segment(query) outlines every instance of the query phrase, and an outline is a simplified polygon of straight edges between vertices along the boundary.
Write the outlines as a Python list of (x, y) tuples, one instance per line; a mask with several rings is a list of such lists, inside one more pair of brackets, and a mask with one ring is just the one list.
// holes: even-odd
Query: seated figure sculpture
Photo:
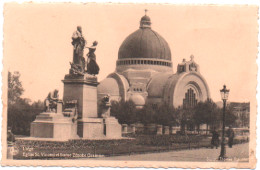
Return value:
[(104, 96), (102, 100), (101, 106), (102, 108), (101, 117), (104, 118), (110, 117), (110, 106), (111, 108), (110, 95), (108, 94)]
[(61, 100), (59, 98), (59, 93), (58, 95), (59, 91), (56, 89), (52, 92), (50, 92), (44, 102), (45, 110), (45, 112), (57, 111), (57, 102), (61, 102)]

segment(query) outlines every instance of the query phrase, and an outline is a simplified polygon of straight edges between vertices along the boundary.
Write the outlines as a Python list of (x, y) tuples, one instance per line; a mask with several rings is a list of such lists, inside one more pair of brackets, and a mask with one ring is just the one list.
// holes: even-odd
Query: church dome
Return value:
[(118, 55), (118, 59), (131, 58), (151, 58), (167, 60), (171, 61), (171, 51), (168, 44), (165, 39), (156, 32), (150, 28), (150, 19), (148, 16), (144, 16), (141, 20), (139, 29), (128, 36), (123, 42), (119, 49)]
[[(151, 28), (151, 20), (149, 16), (146, 15), (141, 18), (140, 22), (140, 26), (138, 30), (137, 30), (131, 34), (124, 40), (119, 49), (118, 55), (117, 66), (119, 71), (125, 70), (126, 66), (128, 68), (140, 69), (135, 67), (138, 65), (142, 68), (145, 68), (142, 66), (148, 65), (154, 67), (155, 70), (159, 71), (172, 69), (171, 55), (171, 51), (167, 42), (163, 37), (153, 30)], [(158, 68), (157, 66), (167, 67), (165, 68)], [(122, 70), (121, 66), (125, 67)]]
[(167, 60), (171, 61), (171, 52), (169, 47), (168, 44), (163, 37), (162, 37), (156, 32), (151, 29), (147, 28), (141, 28), (136, 31), (128, 36), (124, 41), (119, 49), (118, 55), (118, 59), (131, 58), (150, 58)]

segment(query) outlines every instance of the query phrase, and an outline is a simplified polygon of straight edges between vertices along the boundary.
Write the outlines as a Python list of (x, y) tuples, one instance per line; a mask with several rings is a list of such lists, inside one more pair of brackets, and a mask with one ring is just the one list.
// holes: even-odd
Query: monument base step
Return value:
[(120, 138), (122, 137), (121, 126), (118, 122), (118, 120), (114, 117), (109, 117), (105, 118), (85, 118), (78, 120), (78, 126), (77, 131), (80, 138), (87, 139), (106, 139), (110, 138), (113, 139)]
[(44, 112), (37, 116), (34, 122), (31, 123), (30, 134), (31, 138), (51, 138), (57, 140), (62, 140), (75, 139), (79, 138), (76, 133), (77, 128), (77, 124), (72, 121), (72, 118), (68, 117), (64, 117), (62, 114), (52, 113), (48, 113)]

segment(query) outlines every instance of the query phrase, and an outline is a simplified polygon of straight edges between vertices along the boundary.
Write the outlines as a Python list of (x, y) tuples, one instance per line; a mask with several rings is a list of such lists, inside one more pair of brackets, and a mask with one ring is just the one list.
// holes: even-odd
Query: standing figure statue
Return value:
[(90, 47), (85, 47), (89, 49), (89, 53), (87, 55), (88, 59), (87, 60), (87, 73), (90, 74), (95, 75), (99, 73), (99, 67), (97, 63), (96, 62), (96, 57), (95, 53), (96, 47), (98, 43), (97, 41), (94, 41), (92, 46)]
[(81, 26), (77, 26), (77, 31), (74, 32), (72, 36), (72, 44), (74, 48), (73, 53), (73, 61), (72, 65), (75, 65), (72, 67), (77, 67), (77, 71), (78, 71), (83, 73), (85, 70), (85, 60), (83, 55), (84, 49), (86, 42), (82, 34), (82, 30)]

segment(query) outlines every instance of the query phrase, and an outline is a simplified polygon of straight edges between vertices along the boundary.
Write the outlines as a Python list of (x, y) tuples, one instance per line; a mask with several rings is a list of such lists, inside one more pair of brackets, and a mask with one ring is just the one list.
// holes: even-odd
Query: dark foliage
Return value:
[(161, 105), (156, 109), (155, 110), (155, 123), (166, 126), (172, 126), (177, 124), (178, 120), (177, 121), (178, 114), (179, 113), (175, 110), (169, 107), (168, 105), (164, 104), (162, 105)]
[[(234, 126), (237, 119), (237, 116), (234, 114), (233, 107), (231, 107), (228, 105), (226, 109), (225, 117), (226, 121), (225, 119), (226, 125), (226, 126), (230, 126), (230, 125)], [(223, 113), (223, 110), (220, 111)], [(222, 119), (222, 114), (221, 117)]]
[(153, 109), (152, 105), (148, 104), (144, 106), (143, 109), (139, 110), (138, 119), (140, 122), (141, 123), (145, 125), (156, 123), (156, 112), (154, 108)]
[(22, 86), (22, 84), (19, 79), (20, 77), (20, 73), (16, 71), (16, 72), (13, 73), (9, 72), (8, 73), (8, 104), (12, 104), (15, 103), (19, 98), (20, 100), (20, 96), (23, 94), (24, 90)]
[(21, 96), (24, 90), (22, 86), (22, 84), (19, 79), (20, 75), (18, 71), (13, 74), (9, 72), (8, 75), (8, 107), (7, 111), (8, 115), (8, 127), (10, 127), (12, 132), (15, 134), (20, 135), (29, 135), (30, 133), (30, 123), (35, 119), (36, 115), (43, 111), (43, 102), (39, 101), (30, 104), (30, 100), (28, 99), (21, 98)]
[(122, 101), (118, 102), (112, 101), (111, 106), (111, 115), (116, 117), (118, 120), (120, 124), (131, 124), (137, 122), (137, 110), (134, 103), (131, 101)]
[(211, 100), (208, 100), (204, 102), (199, 102), (194, 109), (194, 114), (193, 119), (195, 124), (199, 125), (201, 124), (205, 124), (213, 126), (215, 126), (219, 123), (220, 119), (220, 110), (215, 103)]
[[(180, 107), (177, 109), (173, 109), (168, 106), (169, 105), (163, 104), (156, 107), (150, 104), (146, 104), (142, 109), (136, 109), (134, 103), (130, 101), (123, 101), (117, 102), (113, 101), (111, 109), (111, 115), (116, 117), (119, 121), (119, 123), (124, 124), (141, 123), (145, 125), (152, 124), (159, 124), (165, 126), (177, 126), (185, 124), (191, 126), (198, 126), (202, 124), (207, 124), (207, 126), (216, 127), (220, 126), (222, 120), (222, 116), (223, 110), (216, 105), (212, 100), (208, 100), (204, 102), (199, 102), (195, 107), (191, 108), (187, 108)], [(236, 117), (232, 112), (231, 107), (227, 107), (226, 112), (226, 125), (231, 125), (235, 123)]]

